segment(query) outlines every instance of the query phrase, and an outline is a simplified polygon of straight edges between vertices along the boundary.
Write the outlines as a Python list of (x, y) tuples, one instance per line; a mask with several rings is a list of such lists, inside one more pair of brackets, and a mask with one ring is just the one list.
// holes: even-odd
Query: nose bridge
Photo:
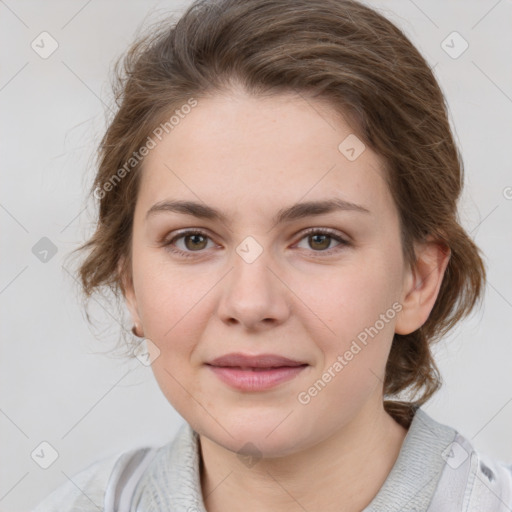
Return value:
[(272, 251), (266, 248), (252, 236), (247, 236), (234, 250), (231, 263), (232, 269), (228, 277), (229, 282), (224, 289), (222, 300), (219, 309), (219, 313), (223, 319), (231, 322), (236, 321), (249, 327), (263, 321), (267, 322), (271, 320), (278, 323), (284, 320), (288, 314), (286, 287), (275, 274), (276, 263), (272, 257)]
[(247, 237), (235, 250), (232, 261), (234, 268), (232, 274), (232, 280), (234, 285), (244, 291), (246, 286), (253, 288), (255, 293), (269, 293), (269, 288), (273, 287), (272, 278), (276, 278), (269, 269), (276, 264), (272, 260), (270, 249), (264, 247), (252, 237)]

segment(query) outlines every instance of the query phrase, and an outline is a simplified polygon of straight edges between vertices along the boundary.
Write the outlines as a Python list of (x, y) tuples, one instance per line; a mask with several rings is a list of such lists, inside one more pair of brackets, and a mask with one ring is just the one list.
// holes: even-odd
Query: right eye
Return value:
[[(200, 230), (185, 230), (178, 233), (169, 240), (164, 242), (164, 246), (166, 250), (184, 257), (192, 257), (192, 253), (197, 252), (202, 252), (202, 249), (206, 248), (207, 241), (209, 238), (207, 234)], [(176, 248), (175, 243), (183, 238), (184, 248)]]

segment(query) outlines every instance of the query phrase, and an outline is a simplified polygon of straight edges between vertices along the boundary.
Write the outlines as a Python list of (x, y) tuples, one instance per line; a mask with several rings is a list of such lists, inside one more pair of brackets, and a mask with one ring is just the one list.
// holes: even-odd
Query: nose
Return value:
[(253, 261), (245, 259), (236, 252), (233, 253), (232, 264), (233, 268), (223, 280), (222, 293), (218, 308), (218, 314), (223, 322), (231, 324), (238, 324), (252, 331), (262, 330), (275, 327), (286, 321), (290, 314), (291, 293), (287, 287), (278, 267), (270, 256), (269, 251), (264, 251)]

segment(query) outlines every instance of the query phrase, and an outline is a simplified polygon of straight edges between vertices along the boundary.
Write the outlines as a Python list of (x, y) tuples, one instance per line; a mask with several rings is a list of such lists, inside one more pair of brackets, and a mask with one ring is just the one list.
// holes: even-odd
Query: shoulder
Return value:
[[(170, 481), (170, 496), (179, 493), (183, 475), (187, 470), (189, 480), (197, 471), (197, 438), (195, 433), (186, 422), (171, 441), (161, 447), (149, 446), (138, 447), (97, 461), (79, 473), (72, 476), (69, 480), (46, 497), (32, 512), (60, 512), (64, 510), (72, 510), (76, 512), (112, 512), (133, 510), (133, 503), (137, 504), (143, 498), (147, 499), (152, 490), (157, 494), (161, 491), (160, 487), (168, 486)], [(165, 491), (164, 499), (170, 498)], [(157, 484), (157, 489), (151, 486)]]
[(463, 510), (469, 512), (507, 512), (512, 510), (512, 463), (492, 457), (475, 448), (472, 442), (457, 430), (452, 429), (455, 435), (451, 441), (443, 449), (441, 456), (444, 461), (444, 466), (428, 511), (442, 512), (456, 510)]
[[(465, 492), (465, 500), (468, 512), (475, 512), (483, 510), (491, 512), (503, 512), (512, 510), (512, 462), (492, 457), (476, 449), (466, 437), (458, 433), (455, 439), (453, 448), (460, 453), (453, 458), (467, 460), (468, 472), (467, 486)], [(458, 469), (450, 468), (452, 472)], [(461, 466), (465, 465), (463, 460)]]
[(451, 512), (455, 511), (474, 512), (510, 512), (512, 508), (512, 461), (507, 462), (491, 457), (475, 447), (471, 441), (456, 429), (436, 420), (422, 408), (416, 408), (396, 466), (399, 471), (399, 478), (395, 481), (412, 489), (416, 502), (422, 494), (425, 498), (415, 510), (426, 510), (430, 512)]
[(48, 495), (34, 508), (31, 512), (59, 512), (63, 510), (72, 510), (76, 512), (85, 512), (102, 510), (107, 511), (116, 509), (122, 497), (118, 491), (121, 483), (126, 487), (130, 487), (134, 481), (138, 479), (151, 457), (156, 453), (157, 449), (153, 447), (140, 447), (106, 457), (93, 463), (80, 472), (75, 474), (67, 481)]
[(44, 498), (32, 512), (56, 512), (60, 510), (71, 510), (82, 511), (97, 510), (103, 503), (105, 488), (114, 467), (121, 454), (118, 453), (95, 462), (73, 476), (63, 484)]

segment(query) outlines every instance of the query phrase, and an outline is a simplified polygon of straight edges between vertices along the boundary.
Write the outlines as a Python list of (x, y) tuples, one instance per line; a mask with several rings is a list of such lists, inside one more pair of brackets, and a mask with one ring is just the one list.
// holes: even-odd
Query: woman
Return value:
[(137, 356), (150, 364), (163, 394), (186, 421), (175, 439), (166, 446), (133, 450), (90, 466), (35, 509), (158, 511), (291, 510), (358, 511), (467, 510), (504, 511), (512, 508), (512, 466), (477, 453), (471, 443), (454, 429), (436, 422), (421, 407), (442, 385), (430, 348), (476, 306), (485, 282), (485, 269), (477, 247), (457, 221), (457, 202), (463, 186), (463, 167), (449, 127), (443, 95), (427, 63), (399, 29), (367, 6), (347, 0), (224, 0), (195, 2), (173, 27), (167, 23), (129, 50), (118, 86), (119, 109), (102, 141), (93, 195), (100, 201), (96, 234), (82, 247), (88, 253), (79, 271), (86, 296), (108, 286), (126, 303), (132, 318)]

